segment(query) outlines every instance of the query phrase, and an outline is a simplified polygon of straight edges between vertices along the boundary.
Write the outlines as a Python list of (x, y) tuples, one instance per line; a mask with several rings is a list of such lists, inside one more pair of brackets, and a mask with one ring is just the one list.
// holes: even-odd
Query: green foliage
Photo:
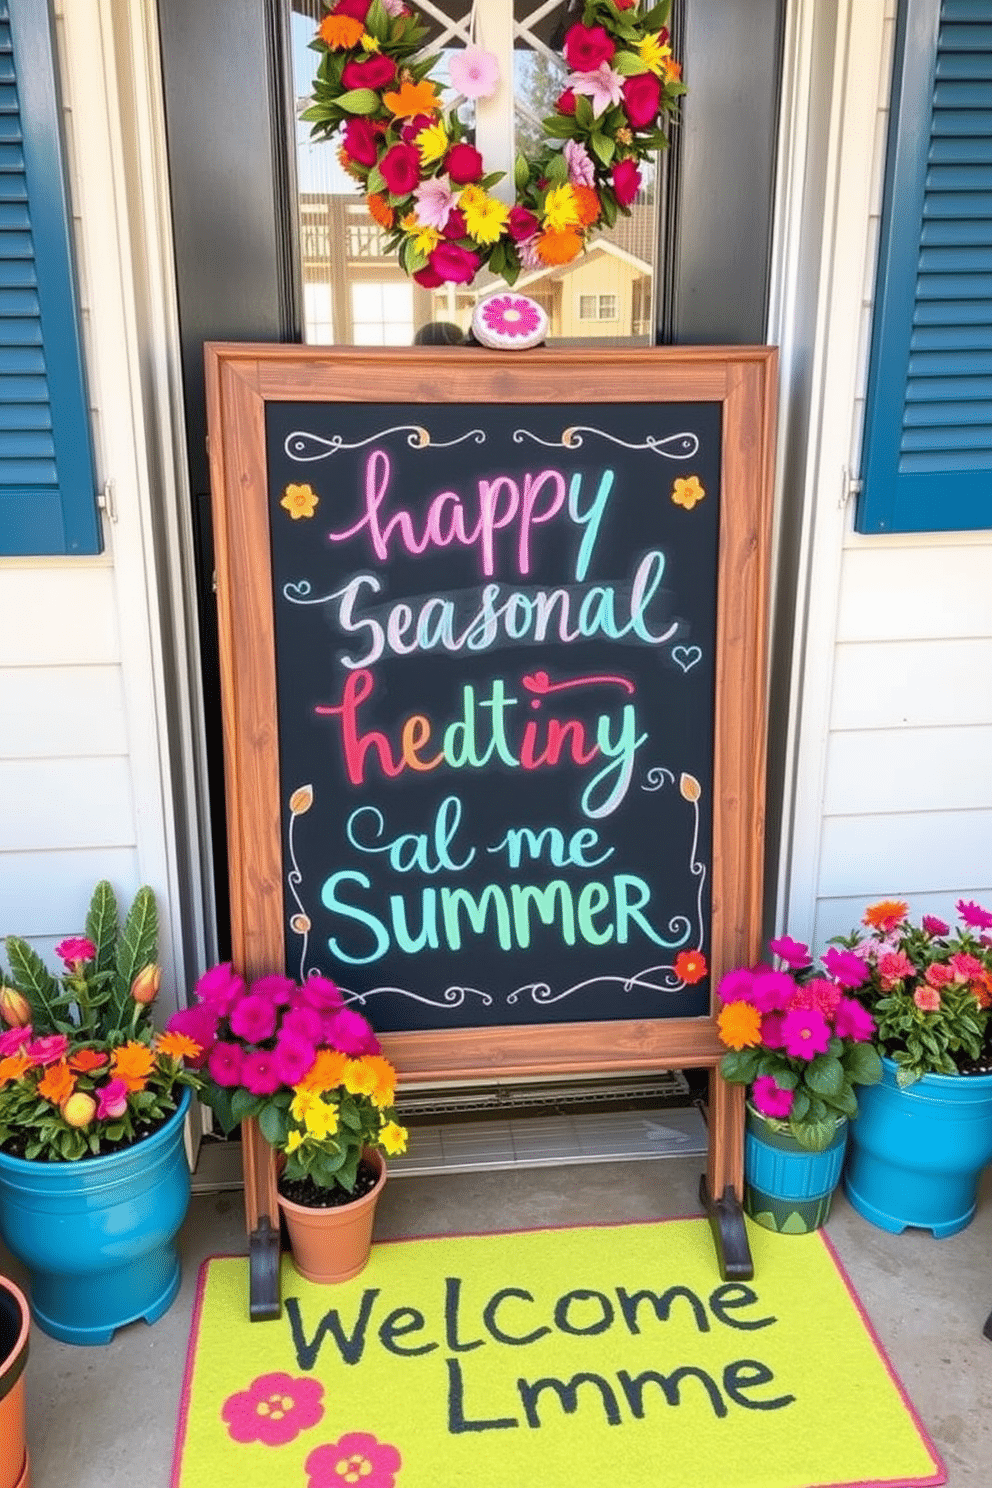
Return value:
[(156, 963), (158, 958), (158, 917), (154, 895), (149, 887), (143, 885), (136, 893), (125, 920), (116, 955), (116, 981), (114, 987), (118, 1013), (124, 1013), (136, 974), (146, 966)]

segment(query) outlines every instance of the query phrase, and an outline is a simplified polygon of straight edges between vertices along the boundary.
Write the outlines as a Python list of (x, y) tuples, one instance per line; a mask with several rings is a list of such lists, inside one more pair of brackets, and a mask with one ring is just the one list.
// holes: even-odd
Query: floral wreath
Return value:
[[(344, 169), (364, 187), (370, 216), (390, 234), (386, 247), (398, 253), (401, 267), (426, 289), (446, 283), (470, 284), (483, 267), (512, 285), (521, 271), (564, 265), (577, 257), (597, 228), (612, 227), (620, 213), (628, 216), (641, 184), (640, 163), (669, 142), (662, 126), (684, 91), (679, 63), (672, 57), (667, 26), (670, 0), (638, 14), (638, 0), (586, 0), (580, 18), (564, 34), (563, 53), (570, 72), (552, 115), (543, 122), (546, 137), (536, 157), (516, 156), (514, 206), (509, 206), (489, 193), (503, 173), (488, 173), (454, 107), (444, 112), (433, 76), (438, 56), (418, 57), (429, 32), (416, 11), (402, 0), (335, 0), (310, 46), (322, 54), (313, 88), (313, 102), (302, 115), (315, 137), (327, 139), (342, 130), (339, 158)], [(465, 99), (492, 96), (500, 81), (495, 55), (471, 44), (450, 60), (451, 83)]]

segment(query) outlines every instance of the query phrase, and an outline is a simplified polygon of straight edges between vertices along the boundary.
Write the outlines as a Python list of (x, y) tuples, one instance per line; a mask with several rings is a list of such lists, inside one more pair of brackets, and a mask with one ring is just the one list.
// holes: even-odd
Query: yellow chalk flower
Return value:
[(309, 484), (288, 484), (280, 501), (280, 505), (287, 510), (293, 520), (312, 517), (319, 500), (317, 495)]
[(673, 485), (671, 499), (674, 504), (681, 506), (688, 511), (692, 510), (695, 505), (705, 497), (705, 490), (697, 476), (693, 475), (687, 478), (676, 478)]

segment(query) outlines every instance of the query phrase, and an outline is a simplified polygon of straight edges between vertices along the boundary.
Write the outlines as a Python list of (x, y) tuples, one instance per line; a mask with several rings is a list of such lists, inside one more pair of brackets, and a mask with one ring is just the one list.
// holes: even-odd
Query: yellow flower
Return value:
[(446, 129), (441, 121), (436, 121), (422, 130), (415, 138), (415, 142), (420, 151), (422, 165), (426, 166), (442, 159), (449, 149), (449, 139)]
[(280, 505), (287, 510), (293, 520), (312, 517), (319, 501), (318, 497), (310, 485), (306, 484), (288, 484), (280, 501)]
[(742, 1001), (738, 1001), (724, 1005), (718, 1017), (718, 1028), (721, 1041), (730, 1048), (736, 1050), (759, 1045), (761, 1041), (761, 1014), (752, 1004)]
[(415, 249), (427, 256), (441, 240), (441, 233), (436, 229), (421, 223), (414, 212), (410, 212), (401, 221), (401, 226), (410, 235)]
[(304, 1122), (307, 1110), (320, 1100), (319, 1094), (313, 1089), (303, 1084), (294, 1087), (295, 1094), (290, 1106), (290, 1113), (293, 1119), (298, 1122)]
[(469, 186), (459, 196), (459, 205), (464, 214), (468, 235), (479, 244), (495, 244), (503, 234), (509, 218), (509, 207), (476, 186)]
[(406, 1150), (408, 1131), (393, 1120), (382, 1125), (379, 1135), (379, 1141), (386, 1152), (390, 1156), (402, 1153)]
[(684, 507), (687, 511), (691, 511), (696, 504), (704, 498), (706, 492), (696, 475), (686, 478), (677, 478), (674, 482), (671, 499), (674, 504)]
[(369, 53), (378, 53), (381, 49), (380, 42), (368, 33), (364, 33), (360, 39), (360, 44), (364, 52)]
[(661, 76), (665, 66), (665, 59), (671, 56), (671, 48), (666, 44), (662, 42), (660, 33), (648, 33), (638, 46), (638, 54), (642, 62), (656, 75)]
[(286, 1140), (285, 1147), (287, 1154), (291, 1154), (301, 1146), (304, 1139), (302, 1133), (297, 1130), (293, 1130), (289, 1132)]
[(376, 1084), (375, 1072), (370, 1068), (364, 1058), (349, 1061), (343, 1082), (346, 1090), (353, 1095), (370, 1095)]
[(308, 1105), (303, 1118), (307, 1133), (320, 1142), (338, 1130), (338, 1108), (335, 1103), (329, 1104), (318, 1098), (312, 1105)]
[(550, 188), (547, 194), (544, 206), (544, 224), (549, 231), (558, 232), (580, 225), (581, 216), (579, 207), (571, 184)]

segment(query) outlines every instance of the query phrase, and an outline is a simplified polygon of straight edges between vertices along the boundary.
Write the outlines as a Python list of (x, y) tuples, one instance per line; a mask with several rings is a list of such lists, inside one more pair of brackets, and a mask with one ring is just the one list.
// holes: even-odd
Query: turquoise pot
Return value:
[(789, 1133), (776, 1131), (756, 1110), (748, 1106), (746, 1112), (745, 1147), (745, 1212), (763, 1227), (785, 1234), (807, 1233), (820, 1227), (828, 1216), (833, 1194), (841, 1177), (848, 1132), (847, 1118), (839, 1118), (835, 1137), (827, 1148), (814, 1153), (800, 1146)]
[(929, 1229), (937, 1239), (953, 1235), (967, 1226), (975, 1213), (979, 1177), (992, 1158), (992, 1075), (970, 1076), (924, 1075), (920, 1081), (901, 1089), (896, 1084), (896, 1064), (884, 1056), (882, 1083), (858, 1090), (859, 1116), (852, 1124), (850, 1152), (843, 1187), (853, 1207), (874, 1225), (893, 1234), (910, 1227)]
[(172, 1303), (180, 1285), (180, 1263), (175, 1240), (186, 1213), (190, 1195), (190, 1175), (183, 1142), (183, 1125), (191, 1100), (189, 1089), (184, 1087), (178, 1110), (150, 1137), (121, 1152), (73, 1162), (28, 1161), (0, 1153), (0, 1236), (30, 1272), (31, 1311), (40, 1329), (61, 1341), (76, 1344), (109, 1344), (116, 1329), (139, 1318), (153, 1323)]

